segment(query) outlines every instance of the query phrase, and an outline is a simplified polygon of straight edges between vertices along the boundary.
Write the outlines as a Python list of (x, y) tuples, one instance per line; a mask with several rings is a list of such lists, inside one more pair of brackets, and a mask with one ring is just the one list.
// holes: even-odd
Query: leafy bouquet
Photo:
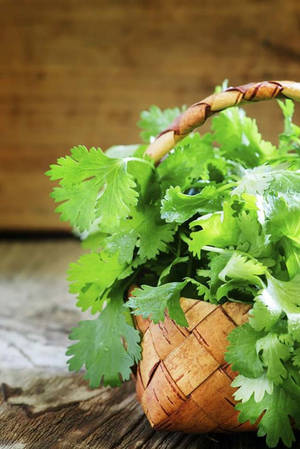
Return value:
[[(80, 322), (71, 332), (70, 339), (78, 341), (68, 349), (70, 369), (77, 371), (84, 365), (91, 387), (101, 384), (115, 386), (130, 378), (131, 368), (141, 359), (140, 336), (133, 323), (132, 314), (148, 317), (156, 323), (164, 320), (166, 312), (179, 326), (188, 326), (179, 301), (181, 295), (217, 304), (232, 301), (252, 304), (248, 322), (232, 331), (225, 359), (239, 374), (233, 382), (240, 421), (254, 423), (260, 418), (257, 435), (266, 435), (268, 446), (275, 447), (280, 438), (289, 447), (294, 440), (293, 427), (300, 428), (300, 156), (300, 128), (292, 122), (294, 107), (292, 100), (278, 101), (284, 117), (284, 129), (277, 147), (261, 138), (255, 121), (247, 117), (242, 108), (229, 108), (213, 118), (211, 132), (204, 135), (192, 133), (185, 137), (157, 167), (144, 153), (147, 146), (182, 110), (176, 108), (163, 111), (155, 106), (142, 113), (139, 123), (144, 144), (112, 147), (104, 153), (100, 148), (73, 147), (71, 155), (59, 159), (47, 173), (51, 180), (59, 180), (59, 186), (54, 188), (52, 196), (60, 204), (57, 208), (62, 220), (68, 221), (80, 235), (85, 252), (76, 263), (71, 263), (68, 275), (71, 292), (77, 295), (77, 306), (98, 316), (94, 319)], [(128, 299), (128, 290), (133, 284), (138, 286)]]

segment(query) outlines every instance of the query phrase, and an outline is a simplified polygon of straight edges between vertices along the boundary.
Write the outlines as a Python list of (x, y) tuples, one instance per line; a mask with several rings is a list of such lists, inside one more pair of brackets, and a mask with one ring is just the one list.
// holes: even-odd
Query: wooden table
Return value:
[(128, 382), (118, 389), (102, 388), (90, 390), (80, 374), (69, 374), (66, 367), (65, 349), (68, 343), (68, 331), (84, 315), (75, 309), (74, 298), (69, 294), (65, 274), (69, 261), (75, 261), (81, 252), (79, 244), (76, 240), (69, 239), (25, 240), (0, 241), (0, 376), (2, 386), (0, 394), (0, 449), (84, 449), (88, 448), (99, 449), (185, 449), (235, 449), (266, 448), (264, 439), (257, 439), (254, 434), (218, 435), (191, 435), (153, 431), (136, 400), (133, 382)]

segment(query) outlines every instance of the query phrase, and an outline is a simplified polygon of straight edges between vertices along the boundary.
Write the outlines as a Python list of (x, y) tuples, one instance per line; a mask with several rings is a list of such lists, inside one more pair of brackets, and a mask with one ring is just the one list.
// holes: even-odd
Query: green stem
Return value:
[(183, 242), (184, 241), (187, 245), (190, 243), (190, 239), (182, 232), (180, 232), (179, 236)]
[(147, 160), (134, 157), (126, 157), (128, 158), (124, 158), (125, 163), (133, 161), (143, 163), (149, 166), (153, 169), (154, 169), (153, 163)]
[(238, 182), (232, 182), (227, 184), (226, 184), (219, 188), (218, 187), (218, 192), (220, 192), (224, 191), (233, 187), (236, 187), (238, 184)]
[(230, 250), (228, 250), (220, 248), (210, 246), (206, 245), (202, 247), (202, 249), (207, 251), (214, 252), (222, 254), (230, 252)]
[(182, 240), (180, 239), (179, 239), (176, 253), (176, 257), (179, 257), (181, 252), (181, 244)]

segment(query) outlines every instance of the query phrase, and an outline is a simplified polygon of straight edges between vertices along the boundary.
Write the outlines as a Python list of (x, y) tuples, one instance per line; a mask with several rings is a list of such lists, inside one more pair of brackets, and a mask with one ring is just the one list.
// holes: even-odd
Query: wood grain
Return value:
[[(81, 314), (75, 309), (74, 300), (67, 292), (65, 273), (68, 263), (75, 260), (81, 252), (77, 240), (32, 241), (0, 242), (0, 352), (1, 356), (0, 373), (1, 384), (0, 393), (0, 447), (7, 449), (198, 449), (261, 449), (266, 447), (263, 439), (259, 439), (253, 434), (222, 435), (218, 434), (192, 435), (154, 431), (148, 423), (136, 399), (133, 382), (128, 382), (118, 389), (102, 388), (90, 390), (80, 374), (71, 375), (66, 370), (65, 348), (68, 344), (67, 335), (69, 330), (81, 318), (88, 314)], [(191, 420), (191, 432), (194, 424)]]
[[(163, 107), (192, 103), (208, 95), (216, 84), (229, 77), (231, 85), (266, 79), (285, 79), (300, 80), (300, 3), (296, 0), (269, 0), (262, 2), (250, 0), (241, 3), (235, 0), (209, 2), (194, 0), (185, 3), (179, 0), (128, 0), (125, 7), (123, 0), (58, 0), (54, 2), (50, 0), (0, 0), (0, 211), (0, 229), (61, 229), (66, 227), (54, 213), (54, 205), (49, 198), (50, 184), (43, 174), (49, 164), (68, 151), (75, 144), (97, 145), (106, 148), (112, 144), (137, 142), (139, 138), (135, 124), (140, 111), (155, 103)], [(274, 139), (281, 126), (280, 115), (275, 104), (248, 107), (251, 115), (257, 116), (266, 136)]]

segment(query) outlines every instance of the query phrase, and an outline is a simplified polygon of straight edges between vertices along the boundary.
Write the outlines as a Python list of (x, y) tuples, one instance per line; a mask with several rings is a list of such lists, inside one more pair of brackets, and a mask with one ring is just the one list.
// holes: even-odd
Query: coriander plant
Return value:
[[(80, 323), (71, 332), (70, 339), (76, 341), (68, 350), (70, 369), (77, 371), (84, 366), (91, 386), (108, 385), (115, 386), (130, 378), (131, 368), (139, 361), (141, 354), (139, 333), (133, 325), (132, 314), (149, 317), (156, 323), (164, 320), (165, 312), (180, 326), (186, 326), (187, 322), (178, 299), (182, 296), (208, 301), (215, 304), (232, 301), (252, 304), (248, 322), (232, 331), (229, 337), (229, 346), (225, 358), (239, 374), (233, 382), (240, 422), (249, 420), (253, 423), (264, 413), (259, 423), (258, 435), (267, 435), (267, 445), (274, 447), (280, 439), (288, 446), (295, 440), (290, 418), (295, 428), (300, 426), (300, 139), (300, 128), (292, 122), (294, 107), (292, 100), (278, 101), (283, 114), (284, 126), (277, 146), (262, 139), (254, 119), (248, 118), (242, 108), (229, 108), (212, 119), (211, 132), (201, 135), (195, 132), (184, 138), (157, 167), (145, 154), (146, 145), (180, 113), (179, 108), (162, 111), (155, 106), (142, 113), (139, 123), (143, 144), (113, 147), (104, 153), (100, 148), (73, 147), (69, 156), (59, 158), (47, 173), (51, 180), (59, 181), (52, 194), (62, 219), (69, 222), (81, 237), (84, 253), (77, 262), (70, 265), (68, 276), (71, 292), (77, 295), (77, 306), (84, 311), (89, 309), (94, 318)], [(128, 289), (137, 286), (129, 298)]]

